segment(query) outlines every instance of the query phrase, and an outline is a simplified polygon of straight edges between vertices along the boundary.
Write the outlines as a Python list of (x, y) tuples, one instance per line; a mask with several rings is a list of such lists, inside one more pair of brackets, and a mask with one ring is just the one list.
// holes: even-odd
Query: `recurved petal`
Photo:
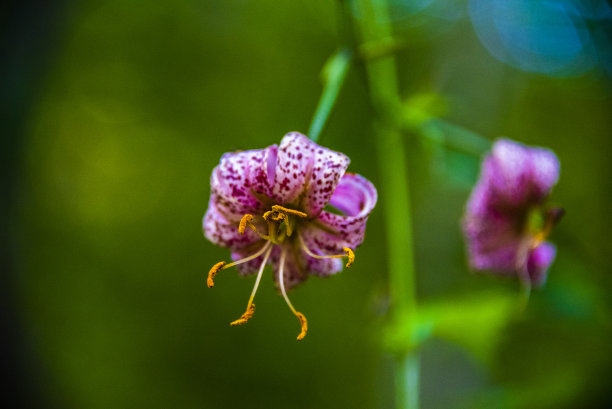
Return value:
[(274, 172), (277, 147), (272, 146), (263, 149), (224, 154), (219, 165), (213, 171), (211, 178), (211, 196), (217, 206), (218, 211), (224, 214), (228, 220), (237, 221), (246, 213), (257, 213), (261, 211), (264, 205), (257, 195), (264, 196), (270, 196), (274, 182)]
[(322, 211), (314, 222), (300, 232), (307, 243), (325, 254), (338, 254), (342, 252), (342, 247), (348, 247), (353, 249), (363, 242), (367, 218), (377, 202), (377, 192), (371, 182), (359, 175), (346, 173), (342, 178), (330, 200), (329, 204), (344, 214), (340, 215), (326, 211)]
[(239, 234), (238, 227), (238, 223), (230, 221), (219, 211), (211, 194), (208, 208), (203, 220), (203, 227), (206, 238), (215, 244), (225, 247), (229, 247), (233, 249), (246, 247), (260, 240), (259, 236), (249, 229), (246, 230), (244, 234)]
[(547, 272), (555, 257), (556, 253), (556, 249), (554, 245), (548, 242), (543, 242), (536, 249), (532, 250), (529, 254), (527, 262), (527, 268), (532, 285), (540, 286), (545, 283), (547, 276)]

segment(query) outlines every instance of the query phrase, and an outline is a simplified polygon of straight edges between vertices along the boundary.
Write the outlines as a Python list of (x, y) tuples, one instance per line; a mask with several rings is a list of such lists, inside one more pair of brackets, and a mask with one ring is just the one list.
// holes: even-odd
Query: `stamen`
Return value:
[(299, 320), (301, 325), (301, 331), (299, 335), (297, 336), (297, 340), (302, 340), (306, 335), (308, 327), (306, 318), (302, 313), (298, 312), (297, 313), (296, 315)]
[(242, 259), (227, 264), (223, 261), (217, 263), (210, 269), (207, 280), (207, 284), (210, 289), (215, 285), (213, 280), (218, 272), (231, 267), (237, 265), (247, 262), (256, 258), (260, 256), (271, 246), (271, 242), (269, 240), (262, 248), (255, 253)]
[(272, 211), (281, 212), (287, 214), (291, 214), (302, 218), (306, 218), (308, 217), (307, 213), (306, 213), (296, 210), (286, 208), (279, 205), (273, 205), (272, 207)]
[(296, 310), (290, 301), (286, 293), (284, 283), (284, 269), (285, 265), (286, 251), (283, 249), (280, 260), (280, 264), (279, 277), (281, 292), (287, 304), (291, 310), (293, 314), (297, 317), (300, 322), (301, 328), (301, 333), (297, 336), (297, 340), (302, 340), (306, 335), (308, 329), (307, 325), (307, 321), (304, 315)]
[(267, 221), (280, 221), (286, 218), (287, 216), (286, 214), (282, 213), (280, 213), (274, 210), (269, 210), (271, 211), (268, 211), (263, 214), (263, 218)]
[(345, 251), (346, 255), (347, 259), (348, 258), (347, 262), (346, 267), (349, 268), (351, 267), (355, 259), (355, 256), (353, 250), (349, 249), (351, 248), (343, 247), (343, 251)]
[(306, 218), (308, 217), (307, 213), (292, 209), (289, 209), (279, 205), (273, 205), (271, 210), (264, 213), (263, 218), (268, 221), (278, 221), (287, 220), (289, 215), (293, 215), (302, 218)]
[(355, 259), (355, 256), (353, 250), (347, 247), (341, 247), (346, 254), (336, 255), (331, 255), (321, 256), (313, 253), (305, 244), (303, 239), (301, 235), (299, 235), (299, 238), (302, 249), (311, 257), (318, 259), (322, 259), (339, 258), (347, 257), (346, 267), (349, 268), (351, 267)]
[(263, 240), (270, 240), (270, 236), (260, 233), (252, 222), (253, 216), (250, 214), (245, 214), (242, 218), (239, 224), (238, 231), (239, 229), (239, 234), (244, 234), (247, 227), (251, 228), (254, 232), (258, 234)]
[(214, 286), (214, 282), (213, 280), (217, 273), (217, 272), (221, 270), (226, 263), (225, 261), (221, 261), (221, 262), (216, 263), (210, 270), (208, 274), (207, 281), (207, 285), (210, 289)]
[(266, 265), (272, 249), (271, 247), (266, 253), (262, 262), (259, 269), (255, 284), (248, 302), (247, 305), (246, 312), (238, 319), (229, 324), (233, 326), (245, 324), (253, 315), (255, 310), (255, 304), (252, 304), (259, 285), (264, 269)]
[(245, 214), (242, 218), (239, 224), (239, 232), (240, 234), (244, 234), (247, 226), (251, 228), (253, 231), (257, 233), (257, 229), (256, 228), (251, 221), (254, 217), (250, 214)]
[(230, 323), (231, 326), (235, 326), (244, 324), (254, 315), (255, 309), (255, 304), (249, 304), (245, 313), (238, 319)]

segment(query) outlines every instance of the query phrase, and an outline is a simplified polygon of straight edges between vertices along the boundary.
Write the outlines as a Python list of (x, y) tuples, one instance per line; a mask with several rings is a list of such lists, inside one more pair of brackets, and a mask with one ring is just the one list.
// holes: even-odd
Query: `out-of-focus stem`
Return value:
[[(416, 284), (415, 275), (408, 170), (406, 166), (404, 143), (401, 133), (402, 125), (401, 112), (402, 112), (394, 57), (391, 55), (373, 60), (365, 61), (372, 103), (379, 117), (379, 123), (377, 127), (377, 150), (382, 182), (381, 202), (385, 207), (391, 302), (392, 315), (408, 320), (410, 326), (416, 325)], [(396, 353), (395, 379), (396, 407), (400, 409), (417, 409), (419, 400), (419, 360), (418, 351), (407, 345), (406, 350)], [(356, 0), (360, 16), (359, 22), (363, 41), (374, 42), (392, 38), (392, 32), (386, 0)]]
[(322, 130), (332, 110), (349, 68), (351, 60), (351, 50), (344, 48), (334, 54), (327, 62), (323, 70), (323, 75), (325, 83), (324, 88), (310, 126), (308, 133), (309, 138), (314, 141), (317, 141)]

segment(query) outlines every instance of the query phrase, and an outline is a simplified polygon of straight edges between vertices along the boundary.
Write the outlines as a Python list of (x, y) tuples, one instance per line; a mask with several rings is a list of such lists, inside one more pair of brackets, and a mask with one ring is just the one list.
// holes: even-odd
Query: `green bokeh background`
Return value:
[[(242, 313), (254, 281), (230, 270), (219, 273), (214, 290), (205, 288), (205, 276), (211, 265), (230, 256), (227, 250), (210, 245), (201, 234), (201, 220), (208, 203), (210, 173), (224, 152), (268, 146), (290, 131), (306, 132), (321, 91), (320, 69), (338, 45), (336, 9), (334, 1), (211, 1), (179, 0), (154, 2), (112, 1), (69, 3), (58, 8), (52, 44), (21, 123), (23, 138), (15, 162), (16, 176), (10, 209), (11, 250), (14, 266), (11, 294), (19, 323), (23, 366), (43, 408), (392, 408), (393, 399), (392, 360), (381, 351), (380, 342), (388, 300), (383, 207), (377, 207), (369, 219), (367, 236), (353, 268), (329, 279), (313, 278), (291, 293), (292, 301), (309, 318), (310, 332), (302, 343), (294, 341), (299, 325), (273, 287), (270, 273), (264, 277), (257, 298), (257, 314), (248, 325), (233, 329), (227, 324)], [(506, 315), (508, 301), (518, 297), (516, 282), (468, 273), (459, 225), (465, 201), (477, 174), (478, 158), (447, 151), (406, 133), (414, 209), (416, 259), (420, 300), (442, 312), (453, 335), (427, 342), (422, 355), (422, 408), (549, 408), (604, 407), (610, 402), (606, 381), (612, 367), (610, 198), (612, 103), (609, 78), (596, 71), (580, 78), (556, 79), (520, 72), (493, 59), (479, 43), (466, 17), (451, 24), (419, 17), (418, 24), (399, 25), (397, 32), (407, 43), (397, 53), (402, 96), (427, 95), (442, 102), (445, 119), (493, 139), (502, 136), (554, 149), (562, 164), (562, 177), (551, 198), (565, 207), (568, 214), (551, 236), (559, 251), (545, 288), (534, 292), (526, 313)], [(347, 154), (352, 160), (350, 168), (380, 185), (371, 110), (363, 65), (352, 66), (334, 112), (319, 142)]]

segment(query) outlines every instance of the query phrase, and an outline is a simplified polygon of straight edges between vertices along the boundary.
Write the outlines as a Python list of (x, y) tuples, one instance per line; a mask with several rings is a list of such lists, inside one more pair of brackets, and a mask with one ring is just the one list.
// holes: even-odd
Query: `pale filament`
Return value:
[(254, 298), (256, 293), (265, 267), (272, 250), (270, 247), (265, 254), (264, 258), (260, 266), (254, 287), (250, 296), (249, 300), (247, 304), (246, 311), (240, 318), (232, 322), (231, 325), (240, 325), (246, 323), (251, 316), (253, 315), (255, 307), (253, 303)]
[(209, 288), (214, 286), (213, 280), (215, 276), (219, 271), (241, 264), (245, 263), (254, 259), (262, 255), (266, 250), (270, 248), (272, 243), (269, 240), (262, 248), (255, 253), (242, 259), (226, 264), (223, 262), (218, 263), (210, 270), (208, 275), (207, 284)]
[(299, 319), (301, 326), (301, 331), (297, 338), (298, 340), (302, 340), (305, 336), (307, 331), (307, 321), (304, 315), (296, 310), (289, 299), (286, 293), (284, 282), (284, 275), (286, 252), (284, 248), (281, 253), (280, 263), (279, 278), (281, 292), (287, 304), (291, 310), (294, 315)]
[(346, 266), (347, 268), (351, 266), (354, 260), (354, 255), (353, 251), (349, 248), (345, 247), (341, 248), (345, 251), (345, 254), (337, 255), (331, 255), (321, 256), (313, 253), (306, 245), (301, 235), (298, 235), (301, 247), (308, 256), (318, 259), (342, 258), (347, 257), (348, 259)]

